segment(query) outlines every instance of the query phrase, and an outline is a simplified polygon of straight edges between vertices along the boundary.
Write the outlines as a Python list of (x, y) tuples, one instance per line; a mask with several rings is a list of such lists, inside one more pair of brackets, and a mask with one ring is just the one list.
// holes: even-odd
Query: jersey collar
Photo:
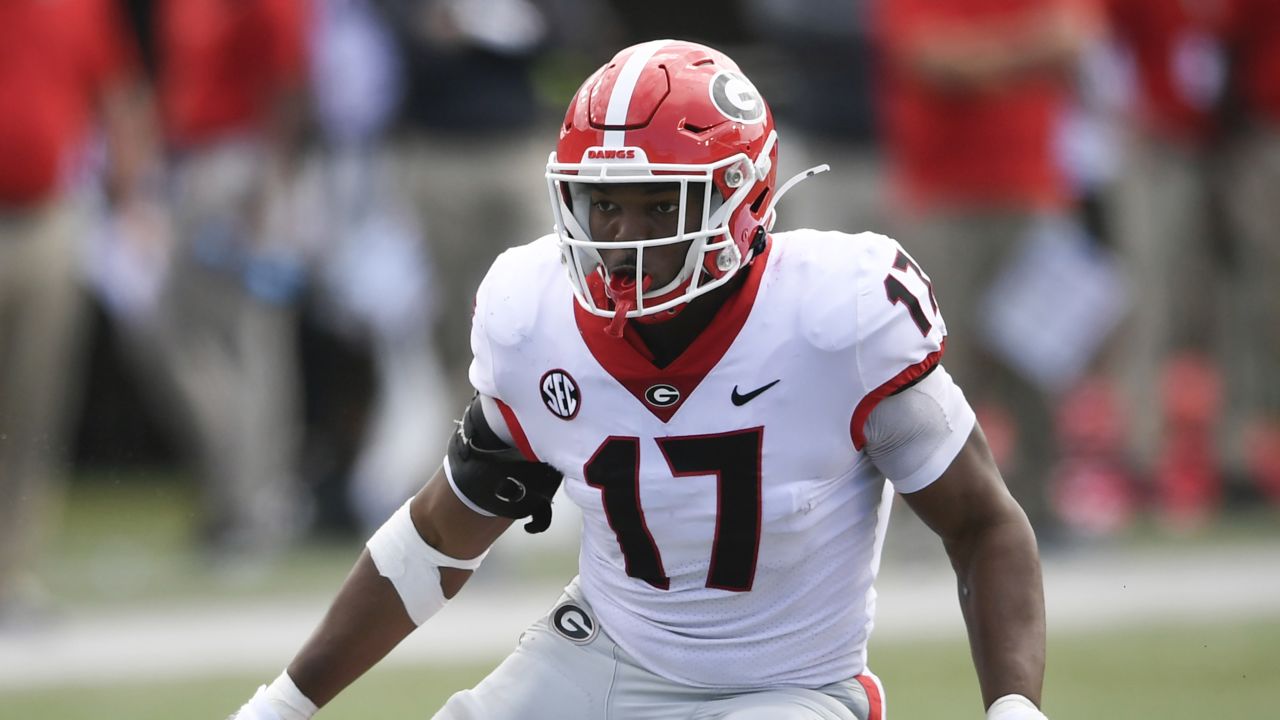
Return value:
[(676, 359), (663, 369), (653, 365), (652, 356), (629, 323), (622, 338), (615, 338), (604, 332), (611, 319), (592, 315), (573, 300), (575, 321), (586, 346), (600, 365), (648, 410), (665, 423), (669, 421), (710, 371), (718, 364), (741, 331), (752, 309), (773, 244), (771, 237), (763, 251), (746, 269), (747, 277), (738, 290), (726, 300), (708, 325)]

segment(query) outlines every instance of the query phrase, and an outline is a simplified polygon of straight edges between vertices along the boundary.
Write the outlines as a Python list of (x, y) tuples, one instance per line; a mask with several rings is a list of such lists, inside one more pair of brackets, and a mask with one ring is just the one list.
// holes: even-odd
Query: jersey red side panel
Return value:
[(515, 413), (506, 403), (499, 399), (495, 398), (496, 403), (517, 447), (526, 460), (533, 462), (541, 462), (534, 452), (530, 444), (526, 434)]
[(869, 709), (868, 720), (883, 720), (884, 714), (884, 703), (880, 685), (878, 678), (870, 675), (862, 674), (855, 677), (866, 693), (869, 705)]

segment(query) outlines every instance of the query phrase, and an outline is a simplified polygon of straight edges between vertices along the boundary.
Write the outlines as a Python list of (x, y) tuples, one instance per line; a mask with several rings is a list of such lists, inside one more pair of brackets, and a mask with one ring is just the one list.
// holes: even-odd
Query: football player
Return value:
[(1038, 719), (1046, 636), (1037, 543), (1025, 515), (1006, 490), (968, 404), (941, 364), (946, 331), (927, 276), (895, 241), (880, 235), (802, 230), (771, 235), (775, 203), (791, 184), (777, 185), (777, 136), (768, 106), (734, 62), (714, 48), (664, 39), (627, 48), (587, 79), (570, 104), (546, 174), (557, 233), (502, 253), (479, 288), (473, 322), (471, 380), (477, 392), (435, 477), (373, 536), (323, 621), (284, 673), (240, 709), (241, 720), (308, 718), (455, 595), (493, 542), (517, 518), (537, 532), (550, 522), (552, 495), (560, 485), (583, 512), (579, 575), (506, 660), (475, 688), (456, 693), (435, 718), (487, 720), (684, 718), (877, 720), (885, 716), (882, 687), (866, 661), (875, 607), (874, 581), (894, 490), (940, 536), (955, 569), (984, 705), (991, 720)]

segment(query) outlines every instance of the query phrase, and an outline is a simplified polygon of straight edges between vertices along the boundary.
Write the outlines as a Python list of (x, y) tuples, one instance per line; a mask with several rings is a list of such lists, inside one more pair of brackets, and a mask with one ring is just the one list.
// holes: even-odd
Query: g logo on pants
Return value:
[(551, 624), (555, 631), (571, 642), (581, 645), (585, 645), (593, 640), (597, 632), (597, 626), (594, 620), (585, 610), (573, 603), (567, 602), (557, 607), (551, 614)]

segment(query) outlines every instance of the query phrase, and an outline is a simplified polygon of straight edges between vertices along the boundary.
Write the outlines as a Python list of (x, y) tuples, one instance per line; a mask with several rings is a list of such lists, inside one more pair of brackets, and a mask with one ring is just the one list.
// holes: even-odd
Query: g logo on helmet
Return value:
[(548, 410), (561, 419), (570, 420), (574, 418), (580, 409), (580, 394), (576, 382), (568, 372), (560, 369), (556, 369), (547, 372), (543, 375), (539, 383), (540, 390), (543, 401)]
[(710, 97), (717, 110), (730, 119), (747, 124), (755, 124), (763, 122), (765, 118), (765, 104), (760, 94), (748, 79), (740, 74), (728, 71), (720, 71), (710, 81)]

